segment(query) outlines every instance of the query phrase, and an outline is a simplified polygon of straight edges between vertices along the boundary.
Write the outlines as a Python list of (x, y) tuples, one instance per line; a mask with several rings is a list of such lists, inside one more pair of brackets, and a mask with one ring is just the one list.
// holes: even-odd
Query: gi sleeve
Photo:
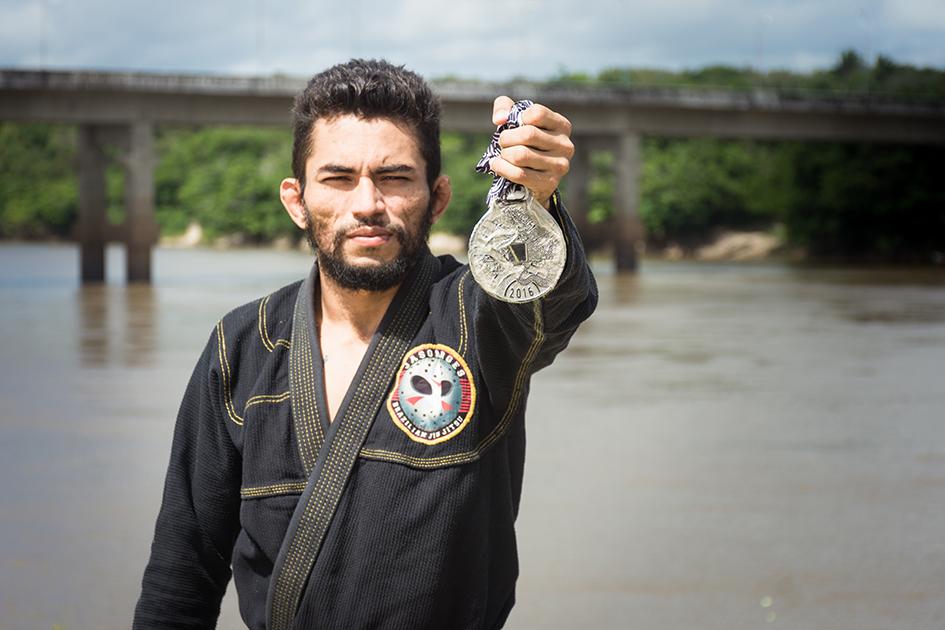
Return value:
[[(580, 323), (590, 316), (597, 304), (598, 294), (596, 283), (587, 262), (579, 235), (557, 192), (552, 197), (550, 211), (561, 227), (566, 240), (567, 261), (555, 289), (538, 300), (522, 304), (507, 303), (491, 297), (475, 284), (475, 323), (477, 344), (482, 374), (495, 405), (502, 408), (511, 397), (514, 389), (521, 386), (519, 380), (552, 363), (556, 355), (565, 348)], [(510, 370), (515, 370), (516, 377), (509, 378)]]
[(193, 372), (179, 410), (165, 482), (162, 505), (157, 519), (150, 558), (142, 579), (142, 592), (135, 611), (133, 626), (135, 630), (155, 628), (214, 628), (219, 614), (220, 603), (231, 575), (230, 556), (239, 527), (239, 491), (241, 475), (240, 456), (227, 430), (223, 403), (219, 365), (219, 344), (216, 331), (205, 348)]

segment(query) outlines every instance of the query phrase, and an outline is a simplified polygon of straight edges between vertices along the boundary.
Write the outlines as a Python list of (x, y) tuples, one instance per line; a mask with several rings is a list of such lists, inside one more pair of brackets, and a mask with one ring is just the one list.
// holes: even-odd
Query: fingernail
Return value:
[(506, 119), (509, 115), (509, 110), (498, 110), (495, 115), (497, 119)]

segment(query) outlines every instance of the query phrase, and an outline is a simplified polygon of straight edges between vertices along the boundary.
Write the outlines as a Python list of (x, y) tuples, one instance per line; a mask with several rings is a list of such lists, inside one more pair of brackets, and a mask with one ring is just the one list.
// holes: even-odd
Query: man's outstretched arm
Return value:
[[(565, 208), (557, 187), (568, 171), (575, 149), (570, 137), (572, 127), (568, 118), (536, 102), (521, 113), (519, 127), (504, 130), (499, 137), (500, 155), (491, 160), (490, 168), (494, 173), (529, 189), (560, 226), (565, 238), (567, 256), (564, 269), (554, 289), (533, 303), (512, 304), (500, 301), (479, 290), (475, 296), (477, 337), (486, 378), (502, 372), (491, 367), (528, 361), (526, 374), (547, 366), (566, 345), (580, 323), (590, 316), (597, 304), (597, 287), (587, 262), (579, 235)], [(514, 103), (509, 97), (501, 96), (494, 101), (493, 122), (498, 125), (504, 124)], [(497, 393), (503, 391), (503, 384), (499, 378), (491, 390)]]

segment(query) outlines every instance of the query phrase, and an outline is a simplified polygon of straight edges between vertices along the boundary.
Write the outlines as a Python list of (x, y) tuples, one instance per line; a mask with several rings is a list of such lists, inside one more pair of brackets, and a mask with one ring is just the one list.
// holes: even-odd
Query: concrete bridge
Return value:
[[(434, 82), (434, 88), (443, 100), (443, 131), (490, 132), (489, 115), (495, 95), (534, 99), (564, 113), (574, 124), (577, 151), (569, 177), (569, 204), (580, 228), (587, 229), (586, 212), (591, 150), (609, 150), (615, 154), (614, 218), (607, 228), (618, 270), (634, 270), (643, 232), (638, 216), (642, 162), (641, 140), (643, 136), (740, 138), (945, 144), (945, 104), (925, 105), (898, 102), (867, 95), (784, 92), (765, 89), (746, 91), (637, 87), (624, 88), (558, 87), (524, 83), (504, 84)], [(154, 215), (154, 127), (163, 124), (232, 124), (277, 125), (289, 130), (292, 99), (305, 85), (306, 79), (282, 77), (233, 77), (124, 73), (0, 70), (0, 120), (67, 123), (78, 125), (79, 213), (77, 236), (80, 243), (82, 282), (101, 282), (104, 278), (104, 244), (109, 240), (122, 239), (127, 247), (127, 281), (151, 281), (151, 249), (158, 236)], [(126, 174), (126, 222), (114, 233), (105, 220), (105, 171), (107, 146), (116, 147)]]

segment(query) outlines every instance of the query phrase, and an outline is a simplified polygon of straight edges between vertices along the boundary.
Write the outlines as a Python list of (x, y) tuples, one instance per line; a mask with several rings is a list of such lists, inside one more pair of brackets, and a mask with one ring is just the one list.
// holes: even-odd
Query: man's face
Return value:
[(421, 156), (415, 135), (407, 126), (387, 119), (365, 119), (348, 115), (316, 120), (313, 130), (313, 148), (306, 167), (306, 182), (301, 201), (304, 211), (301, 224), (318, 254), (320, 269), (344, 288), (381, 291), (399, 284), (422, 249), (431, 226), (445, 208), (442, 187), (447, 189), (445, 199), (448, 203), (448, 182), (441, 176), (431, 190), (427, 183), (425, 162)]

